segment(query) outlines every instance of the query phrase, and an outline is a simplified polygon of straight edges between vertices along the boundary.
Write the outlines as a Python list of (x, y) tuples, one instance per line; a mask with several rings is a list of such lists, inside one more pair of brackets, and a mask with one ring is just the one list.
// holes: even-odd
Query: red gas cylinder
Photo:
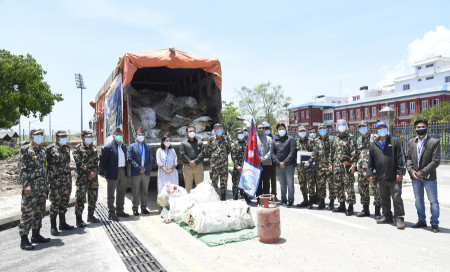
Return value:
[[(258, 235), (261, 242), (266, 243), (273, 243), (278, 241), (281, 233), (280, 226), (280, 213), (279, 209), (275, 203), (275, 196), (270, 194), (259, 196), (261, 205), (257, 211), (257, 215)], [(269, 203), (269, 200), (272, 200), (272, 203)]]

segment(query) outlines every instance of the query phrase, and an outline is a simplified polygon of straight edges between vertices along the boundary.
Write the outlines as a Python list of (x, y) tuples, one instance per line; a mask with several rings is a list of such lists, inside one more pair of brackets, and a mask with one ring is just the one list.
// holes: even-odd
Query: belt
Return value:
[(126, 167), (117, 167), (120, 169), (124, 169)]

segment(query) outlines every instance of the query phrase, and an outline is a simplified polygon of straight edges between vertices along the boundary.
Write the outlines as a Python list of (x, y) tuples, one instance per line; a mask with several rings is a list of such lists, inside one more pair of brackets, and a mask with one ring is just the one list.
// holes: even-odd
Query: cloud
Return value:
[(406, 65), (405, 60), (401, 60), (395, 67), (384, 66), (379, 68), (378, 72), (384, 75), (384, 78), (378, 82), (377, 87), (377, 88), (381, 88), (390, 85), (394, 83), (394, 79), (399, 76), (404, 75), (405, 75), (407, 68), (406, 70)]

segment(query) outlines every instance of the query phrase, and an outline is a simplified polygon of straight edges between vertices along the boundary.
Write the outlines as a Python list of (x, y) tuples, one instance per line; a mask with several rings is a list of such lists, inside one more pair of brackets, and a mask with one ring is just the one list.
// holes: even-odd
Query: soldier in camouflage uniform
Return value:
[[(330, 163), (329, 170), (334, 172), (335, 180), (335, 187), (337, 194), (338, 201), (340, 202), (340, 206), (332, 211), (334, 212), (345, 212), (348, 217), (354, 214), (353, 205), (355, 204), (354, 179), (354, 174), (356, 170), (357, 159), (356, 152), (356, 144), (352, 136), (347, 131), (348, 129), (347, 122), (342, 119), (337, 121), (336, 127), (339, 133), (334, 139), (331, 149), (329, 161)], [(347, 210), (345, 206), (345, 200), (349, 205)], [(345, 192), (348, 194), (346, 199)]]
[(59, 230), (72, 230), (75, 228), (67, 224), (65, 220), (65, 214), (66, 214), (72, 188), (72, 179), (70, 171), (70, 148), (67, 144), (67, 133), (63, 130), (56, 131), (56, 142), (49, 145), (46, 150), (47, 162), (47, 170), (50, 188), (49, 198), (51, 203), (50, 210), (51, 234), (57, 236), (59, 233), (56, 224), (56, 218), (59, 213)]
[(310, 161), (309, 162), (310, 164), (315, 162), (317, 179), (317, 195), (320, 200), (320, 203), (318, 209), (322, 209), (325, 208), (326, 186), (328, 183), (329, 191), (329, 200), (330, 200), (328, 208), (329, 210), (333, 210), (334, 206), (335, 193), (333, 175), (328, 169), (329, 165), (329, 155), (331, 151), (331, 145), (333, 140), (332, 136), (328, 136), (326, 124), (321, 123), (318, 128), (320, 136), (316, 139), (316, 143), (314, 146), (314, 150)]
[(33, 250), (34, 246), (28, 241), (28, 234), (31, 228), (32, 232), (31, 242), (36, 243), (45, 243), (50, 241), (50, 238), (45, 238), (40, 235), (40, 230), (42, 226), (42, 219), (44, 215), (47, 195), (48, 191), (47, 179), (46, 158), (45, 150), (41, 146), (44, 140), (42, 129), (33, 129), (30, 133), (30, 137), (31, 143), (20, 148), (18, 166), (20, 173), (20, 180), (23, 187), (22, 192), (21, 210), (22, 214), (19, 226), (19, 231), (21, 238), (20, 248), (24, 250)]
[[(233, 199), (236, 200), (238, 199), (237, 183), (238, 184), (242, 170), (247, 142), (244, 138), (244, 133), (241, 128), (237, 128), (235, 131), (238, 138), (231, 143), (231, 156), (234, 166), (232, 173), (232, 185)], [(249, 201), (248, 196), (245, 193), (244, 196), (247, 202)]]
[(98, 196), (98, 166), (99, 158), (96, 147), (92, 143), (92, 132), (88, 130), (83, 130), (81, 136), (83, 143), (76, 145), (73, 155), (77, 170), (76, 191), (76, 202), (75, 211), (77, 227), (82, 228), (86, 227), (86, 223), (82, 219), (82, 215), (84, 208), (84, 204), (86, 200), (86, 192), (88, 196), (88, 216), (87, 221), (93, 223), (101, 222), (94, 215), (94, 213)]
[(357, 154), (358, 160), (357, 164), (358, 176), (358, 185), (360, 196), (361, 203), (363, 206), (363, 210), (356, 216), (361, 217), (370, 216), (369, 203), (370, 205), (370, 195), (369, 184), (374, 196), (375, 217), (381, 216), (380, 209), (381, 204), (380, 197), (376, 184), (370, 184), (369, 179), (366, 174), (368, 168), (369, 152), (369, 147), (370, 143), (378, 138), (378, 135), (374, 134), (371, 134), (370, 130), (368, 130), (368, 125), (366, 121), (362, 121), (358, 126), (359, 132), (363, 135), (357, 139)]
[[(309, 206), (311, 209), (313, 206), (313, 202), (316, 194), (315, 190), (315, 186), (313, 185), (314, 179), (315, 170), (315, 166), (306, 161), (305, 165), (298, 165), (297, 169), (298, 173), (298, 179), (300, 186), (301, 192), (303, 196), (303, 201), (295, 207), (305, 207)], [(303, 126), (299, 126), (298, 130), (299, 138), (297, 142), (297, 151), (301, 151), (312, 152), (313, 150), (313, 142), (307, 136), (306, 128)], [(309, 202), (308, 199), (308, 193), (309, 195)]]
[(230, 144), (227, 136), (223, 135), (223, 128), (221, 124), (215, 124), (214, 129), (216, 134), (209, 139), (207, 144), (206, 151), (207, 156), (210, 156), (210, 166), (211, 164), (210, 178), (213, 186), (216, 190), (218, 187), (218, 180), (220, 179), (221, 200), (226, 200), (226, 195), (228, 172), (228, 155), (230, 152)]

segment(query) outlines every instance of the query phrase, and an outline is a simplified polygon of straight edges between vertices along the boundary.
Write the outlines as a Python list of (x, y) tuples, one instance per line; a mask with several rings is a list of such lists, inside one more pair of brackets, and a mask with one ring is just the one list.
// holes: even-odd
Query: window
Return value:
[(298, 112), (295, 112), (295, 120), (299, 121), (298, 120)]
[(304, 119), (304, 111), (301, 111), (301, 119)]
[(376, 107), (372, 107), (372, 116), (375, 117), (376, 115)]
[(350, 119), (354, 119), (352, 118), (354, 117), (353, 110), (350, 110)]
[(346, 113), (344, 110), (342, 113), (342, 119), (346, 119)]
[(328, 121), (333, 120), (333, 114), (331, 113), (325, 113), (324, 116), (324, 121)]
[(357, 109), (356, 112), (356, 118), (359, 119), (360, 119), (360, 109)]
[(353, 101), (355, 101), (360, 100), (360, 96), (358, 94), (357, 96), (353, 96)]
[(400, 110), (401, 114), (405, 114), (406, 110), (406, 108), (405, 103), (401, 103), (400, 106)]
[(439, 99), (433, 99), (432, 102), (432, 106), (438, 105), (439, 103)]
[(410, 113), (415, 113), (415, 102), (410, 102)]
[(354, 126), (352, 124), (350, 127), (350, 130), (354, 130)]
[(369, 108), (365, 108), (364, 110), (365, 114), (365, 118), (366, 116), (368, 119), (369, 115)]
[(340, 112), (336, 112), (336, 119), (339, 120), (340, 118)]
[(403, 86), (403, 90), (410, 90), (410, 84), (406, 84), (404, 85)]
[(419, 70), (423, 67), (420, 66), (418, 66), (417, 69)]
[(376, 126), (376, 124), (374, 124), (373, 123), (372, 128), (375, 128)]
[(401, 126), (404, 127), (406, 127), (406, 122), (401, 122)]
[(391, 104), (390, 107), (395, 110), (395, 105), (393, 104)]
[(434, 76), (429, 76), (431, 77), (426, 77), (426, 80), (429, 80), (434, 79)]
[(422, 81), (422, 79), (418, 79), (418, 82)]
[(309, 118), (309, 110), (306, 110), (306, 118)]
[(427, 64), (426, 67), (427, 68), (433, 67), (435, 65), (433, 64)]
[(428, 100), (423, 100), (422, 103), (422, 110), (424, 110), (428, 108)]
[(449, 83), (450, 81), (450, 76), (446, 76), (445, 79), (445, 83)]

